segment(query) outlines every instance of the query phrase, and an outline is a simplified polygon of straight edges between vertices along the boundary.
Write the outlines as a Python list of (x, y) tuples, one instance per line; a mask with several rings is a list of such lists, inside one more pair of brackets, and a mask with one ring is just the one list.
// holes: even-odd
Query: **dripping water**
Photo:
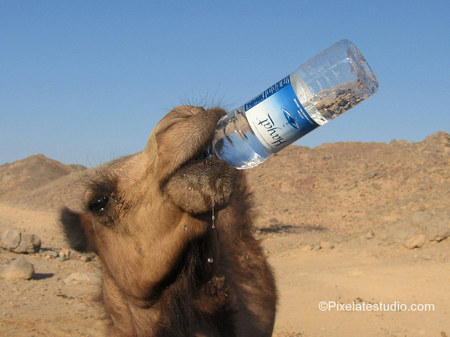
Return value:
[[(211, 229), (215, 229), (216, 228), (215, 223), (215, 201), (214, 197), (215, 195), (214, 192), (211, 196)], [(213, 257), (208, 257), (207, 259), (207, 263), (210, 264), (212, 264), (214, 261)]]
[(212, 223), (211, 228), (213, 229), (217, 228), (215, 226), (215, 202), (214, 198), (215, 194), (213, 193), (211, 197), (211, 209), (212, 215), (211, 220), (212, 218)]

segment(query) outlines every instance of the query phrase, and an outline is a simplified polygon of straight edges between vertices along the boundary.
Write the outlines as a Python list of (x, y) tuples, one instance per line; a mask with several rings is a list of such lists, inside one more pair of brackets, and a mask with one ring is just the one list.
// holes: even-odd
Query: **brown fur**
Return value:
[[(205, 110), (197, 107), (183, 106), (174, 109), (160, 121), (150, 136), (146, 148), (141, 152), (112, 163), (109, 168), (90, 183), (85, 198), (86, 212), (81, 215), (64, 208), (61, 218), (69, 242), (75, 249), (96, 251), (101, 260), (103, 268), (103, 300), (106, 311), (111, 320), (111, 330), (107, 336), (207, 336), (248, 337), (271, 336), (274, 322), (276, 296), (273, 276), (259, 244), (252, 235), (249, 196), (246, 190), (244, 174), (218, 159), (202, 159), (201, 155), (212, 139), (217, 121), (225, 112), (220, 109)], [(212, 198), (215, 202), (215, 229), (212, 225)]]

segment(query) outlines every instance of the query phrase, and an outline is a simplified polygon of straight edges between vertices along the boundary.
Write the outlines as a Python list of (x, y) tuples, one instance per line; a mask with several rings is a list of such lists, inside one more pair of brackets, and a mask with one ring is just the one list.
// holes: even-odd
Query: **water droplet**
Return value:
[(212, 215), (211, 220), (212, 218), (212, 223), (211, 228), (213, 229), (217, 228), (215, 226), (215, 202), (214, 198), (215, 194), (213, 193), (211, 197), (211, 207)]
[(210, 256), (207, 260), (208, 263), (213, 263), (214, 261), (215, 260), (211, 257)]

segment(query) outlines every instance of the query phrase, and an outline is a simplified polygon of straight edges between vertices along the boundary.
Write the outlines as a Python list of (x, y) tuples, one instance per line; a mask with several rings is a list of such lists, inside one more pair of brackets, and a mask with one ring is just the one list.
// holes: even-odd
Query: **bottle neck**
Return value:
[(213, 146), (214, 145), (210, 144), (207, 149), (203, 152), (203, 157), (204, 159), (208, 159), (217, 158), (217, 156), (214, 150), (213, 151)]

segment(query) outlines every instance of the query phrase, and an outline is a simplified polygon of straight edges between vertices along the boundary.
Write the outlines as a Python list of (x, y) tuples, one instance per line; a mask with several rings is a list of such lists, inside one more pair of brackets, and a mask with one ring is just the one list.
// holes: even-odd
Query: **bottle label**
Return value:
[(268, 150), (273, 153), (277, 152), (319, 126), (309, 115), (301, 104), (292, 87), (289, 75), (287, 77), (278, 82), (250, 101), (243, 106), (248, 121), (253, 131), (257, 137), (266, 148)]

